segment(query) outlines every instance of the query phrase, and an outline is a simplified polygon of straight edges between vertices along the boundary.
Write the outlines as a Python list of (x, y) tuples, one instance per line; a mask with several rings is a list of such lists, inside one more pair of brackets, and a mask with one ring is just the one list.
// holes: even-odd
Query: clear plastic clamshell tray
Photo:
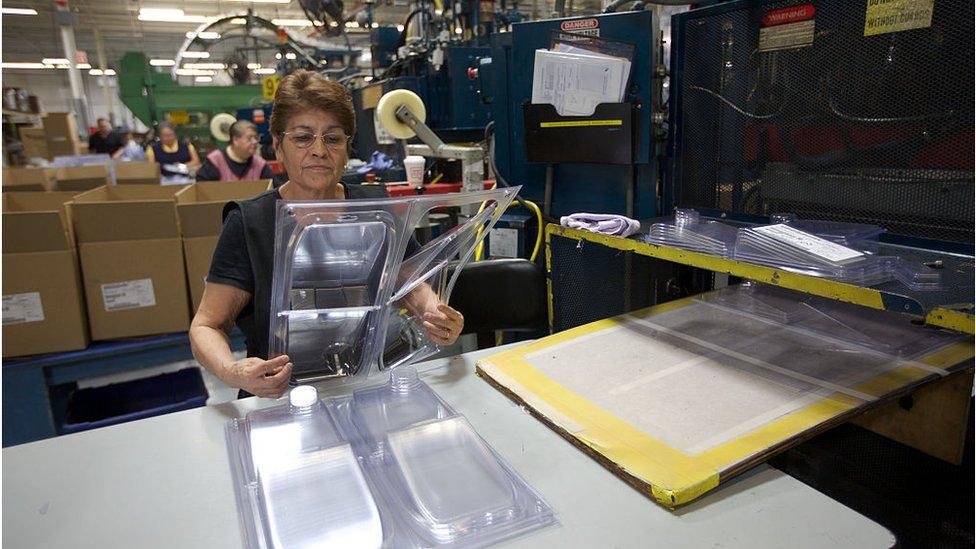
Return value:
[[(314, 386), (303, 385), (293, 388), (286, 403), (252, 412), (227, 424), (226, 433), (245, 544), (249, 548), (482, 546), (556, 522), (550, 507), (491, 450), (470, 425), (420, 380), (410, 364), (437, 351), (408, 304), (419, 288), (425, 296), (447, 303), (458, 273), (516, 194), (517, 188), (404, 199), (278, 203), (269, 354), (288, 354), (295, 367), (295, 381), (323, 383), (358, 389), (348, 396), (321, 401)], [(403, 260), (410, 232), (432, 209), (481, 203), (481, 211)], [(377, 387), (362, 387), (370, 375), (388, 369), (390, 381)]]
[(390, 371), (390, 380), (381, 386), (361, 389), (350, 396), (320, 401), (313, 386), (301, 386), (293, 389), (286, 404), (249, 413), (246, 418), (229, 421), (226, 431), (245, 544), (249, 548), (310, 547), (481, 547), (555, 523), (552, 509), (479, 436), (464, 418), (457, 414), (421, 381), (412, 366), (400, 366)]
[[(270, 356), (289, 355), (296, 383), (330, 379), (340, 383), (360, 383), (372, 370), (390, 368), (429, 356), (438, 350), (406, 303), (411, 293), (427, 287), (441, 301), (447, 303), (460, 270), (518, 192), (520, 187), (423, 197), (312, 202), (278, 202), (277, 208), (269, 349)], [(409, 258), (402, 259), (414, 228), (434, 209), (482, 204), (482, 211), (422, 247)]]

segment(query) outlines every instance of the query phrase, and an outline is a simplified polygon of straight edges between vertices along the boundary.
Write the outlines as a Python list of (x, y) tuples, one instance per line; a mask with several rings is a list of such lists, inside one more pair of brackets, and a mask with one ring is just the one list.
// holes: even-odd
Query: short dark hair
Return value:
[(242, 137), (246, 131), (251, 130), (257, 132), (257, 128), (255, 124), (248, 120), (241, 119), (243, 120), (238, 120), (231, 125), (229, 131), (231, 138)]
[(355, 131), (355, 113), (350, 92), (342, 85), (318, 73), (307, 70), (298, 70), (282, 78), (275, 96), (270, 121), (270, 128), (273, 135), (280, 136), (285, 130), (291, 117), (297, 113), (313, 108), (327, 112), (335, 116), (347, 135), (352, 136)]

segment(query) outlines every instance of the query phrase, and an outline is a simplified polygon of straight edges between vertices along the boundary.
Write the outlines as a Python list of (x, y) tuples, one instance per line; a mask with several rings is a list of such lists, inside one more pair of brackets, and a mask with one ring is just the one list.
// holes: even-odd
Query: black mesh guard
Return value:
[[(689, 14), (680, 26), (673, 63), (680, 99), (675, 103), (675, 198), (677, 205), (755, 215), (794, 211), (802, 218), (863, 222), (882, 225), (894, 234), (971, 244), (974, 237), (974, 2), (970, 0), (940, 0), (935, 2), (931, 26), (865, 37), (866, 1), (837, 1), (737, 2), (741, 8), (721, 13), (711, 10)], [(776, 51), (760, 51), (759, 36), (763, 18), (776, 9), (802, 5), (815, 7), (815, 32), (812, 45)]]

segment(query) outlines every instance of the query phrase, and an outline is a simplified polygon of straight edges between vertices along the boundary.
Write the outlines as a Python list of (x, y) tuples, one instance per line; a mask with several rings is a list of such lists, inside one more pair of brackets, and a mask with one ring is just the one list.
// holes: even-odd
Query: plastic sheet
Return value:
[(697, 211), (690, 209), (679, 209), (675, 213), (675, 219), (672, 221), (653, 224), (644, 239), (646, 242), (704, 253), (726, 258), (732, 257), (737, 234), (735, 228), (717, 221), (702, 219)]
[(411, 366), (393, 368), (388, 384), (356, 391), (353, 396), (320, 401), (313, 386), (293, 388), (287, 404), (251, 412), (245, 419), (229, 421), (226, 431), (245, 543), (248, 548), (293, 547), (454, 547), (485, 546), (556, 522), (550, 507), (481, 439), (467, 421), (448, 406), (421, 380)]
[(799, 230), (810, 233), (839, 244), (850, 245), (860, 241), (877, 240), (880, 235), (886, 232), (886, 229), (876, 225), (858, 223), (816, 220), (798, 220), (795, 214), (775, 214), (770, 216), (771, 223), (784, 223)]
[[(288, 354), (294, 366), (293, 378), (299, 382), (333, 379), (338, 383), (358, 383), (372, 371), (418, 360), (437, 352), (437, 346), (429, 340), (419, 320), (404, 305), (405, 297), (423, 283), (428, 285), (442, 302), (448, 301), (459, 271), (520, 189), (516, 187), (488, 191), (392, 199), (309, 202), (278, 202), (277, 209), (269, 355)], [(407, 261), (401, 260), (412, 230), (432, 209), (485, 204), (482, 212), (432, 241)]]

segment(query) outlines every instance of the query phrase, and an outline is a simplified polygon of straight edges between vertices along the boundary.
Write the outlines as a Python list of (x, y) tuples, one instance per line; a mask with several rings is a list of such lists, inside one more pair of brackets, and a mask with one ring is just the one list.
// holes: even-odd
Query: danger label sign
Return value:
[(798, 5), (774, 10), (769, 12), (762, 20), (761, 25), (766, 27), (809, 20), (813, 18), (816, 12), (816, 8), (811, 4), (802, 4)]
[(561, 23), (560, 27), (562, 31), (569, 32), (576, 32), (599, 28), (599, 20), (592, 18), (589, 19), (575, 20), (565, 21)]

